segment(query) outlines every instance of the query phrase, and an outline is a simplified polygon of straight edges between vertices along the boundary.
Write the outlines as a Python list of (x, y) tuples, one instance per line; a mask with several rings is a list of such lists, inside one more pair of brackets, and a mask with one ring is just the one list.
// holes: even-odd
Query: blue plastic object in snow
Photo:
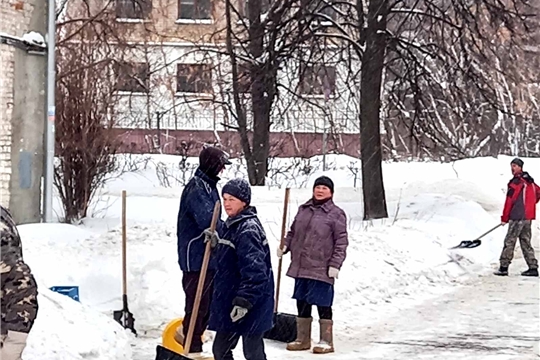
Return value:
[(54, 286), (50, 288), (50, 290), (67, 296), (71, 298), (76, 301), (80, 302), (79, 295), (79, 287), (77, 286)]

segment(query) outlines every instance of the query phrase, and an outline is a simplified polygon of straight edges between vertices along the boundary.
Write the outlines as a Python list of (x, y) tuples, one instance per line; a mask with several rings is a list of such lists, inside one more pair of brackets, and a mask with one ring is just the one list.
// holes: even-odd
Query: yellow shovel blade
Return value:
[[(183, 318), (176, 318), (169, 322), (162, 333), (162, 346), (167, 349), (182, 355), (184, 349), (182, 345), (175, 340), (175, 335), (180, 326), (182, 326)], [(204, 344), (206, 336), (203, 333), (202, 339)]]

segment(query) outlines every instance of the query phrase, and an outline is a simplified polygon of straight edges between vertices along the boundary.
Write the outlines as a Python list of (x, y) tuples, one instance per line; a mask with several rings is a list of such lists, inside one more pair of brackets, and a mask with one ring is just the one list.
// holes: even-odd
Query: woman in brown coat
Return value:
[(329, 353), (334, 351), (332, 309), (334, 294), (334, 282), (346, 257), (346, 250), (348, 245), (347, 220), (345, 212), (333, 203), (334, 184), (330, 178), (323, 176), (315, 181), (312, 198), (300, 207), (285, 241), (284, 249), (278, 249), (278, 258), (290, 251), (292, 259), (287, 275), (295, 279), (295, 287), (293, 297), (297, 302), (298, 313), (297, 322), (297, 340), (287, 345), (287, 349), (291, 351), (309, 350), (311, 348), (312, 306), (317, 306), (320, 320), (320, 341), (313, 349), (313, 353)]

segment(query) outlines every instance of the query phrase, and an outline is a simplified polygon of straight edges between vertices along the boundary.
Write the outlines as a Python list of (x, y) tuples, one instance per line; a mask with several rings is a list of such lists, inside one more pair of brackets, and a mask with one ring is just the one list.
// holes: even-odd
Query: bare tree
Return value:
[[(496, 35), (504, 28), (508, 33), (527, 34), (527, 5), (525, 1), (517, 0), (505, 3), (497, 0), (484, 0), (471, 3), (464, 0), (448, 1), (406, 1), (370, 0), (365, 7), (362, 1), (357, 2), (357, 44), (363, 47), (360, 104), (362, 168), (365, 219), (382, 218), (387, 216), (381, 167), (382, 151), (380, 140), (380, 122), (382, 90), (388, 89), (390, 104), (408, 125), (411, 137), (425, 136), (434, 143), (440, 143), (446, 129), (434, 126), (442, 115), (438, 110), (442, 101), (452, 105), (447, 107), (449, 112), (456, 104), (462, 113), (463, 106), (473, 107), (472, 99), (481, 99), (491, 111), (500, 111), (501, 107), (492, 84), (491, 60), (500, 58), (494, 45), (497, 41)], [(508, 51), (518, 48), (518, 44), (506, 38)]]
[(115, 120), (116, 90), (117, 80), (114, 70), (121, 62), (115, 60), (120, 57), (118, 51), (109, 44), (106, 34), (113, 32), (105, 16), (88, 15), (86, 18), (73, 18), (58, 25), (56, 106), (57, 110), (56, 133), (56, 149), (57, 161), (54, 174), (54, 183), (60, 195), (66, 222), (72, 222), (87, 216), (88, 207), (96, 191), (116, 168), (115, 156), (119, 142), (112, 130)]
[[(405, 155), (455, 158), (507, 151), (534, 154), (540, 141), (534, 140), (539, 128), (531, 119), (538, 115), (538, 89), (518, 66), (529, 31), (528, 9), (523, 0), (438, 1), (380, 0), (350, 2), (338, 0), (228, 0), (223, 4), (213, 4), (213, 11), (224, 5), (224, 17), (215, 16), (213, 26), (202, 25), (199, 42), (191, 35), (184, 40), (178, 31), (163, 27), (162, 22), (152, 20), (152, 16), (167, 16), (167, 4), (158, 2), (150, 9), (139, 9), (145, 17), (124, 25), (139, 36), (135, 46), (119, 46), (133, 62), (145, 63), (141, 71), (134, 71), (129, 88), (118, 100), (127, 111), (115, 111), (117, 123), (122, 114), (152, 130), (147, 137), (153, 151), (165, 151), (169, 146), (181, 147), (176, 141), (162, 136), (166, 129), (197, 128), (202, 124), (213, 129), (212, 143), (221, 144), (218, 126), (238, 132), (251, 184), (262, 185), (268, 176), (270, 152), (281, 145), (270, 142), (270, 131), (287, 128), (300, 154), (295, 135), (299, 128), (324, 129), (334, 145), (342, 142), (340, 131), (352, 120), (361, 133), (362, 176), (366, 219), (387, 217), (381, 165), (384, 156), (398, 157)], [(109, 43), (115, 40), (117, 48), (122, 42), (112, 29), (105, 33)], [(165, 44), (167, 40), (191, 43), (180, 48)], [(303, 79), (313, 79), (307, 87)]]
[(388, 218), (382, 171), (382, 153), (380, 123), (381, 95), (385, 60), (386, 44), (385, 32), (387, 24), (388, 8), (388, 0), (369, 0), (367, 16), (367, 26), (362, 37), (365, 42), (365, 50), (362, 60), (360, 100), (360, 123), (363, 196), (364, 202), (364, 219)]
[(531, 21), (533, 12), (526, 1), (501, 1), (483, 0), (470, 5), (467, 1), (438, 2), (426, 1), (418, 2), (414, 9), (406, 1), (392, 8), (387, 33), (388, 49), (387, 64), (388, 78), (387, 87), (389, 116), (393, 118), (393, 123), (409, 132), (410, 140), (416, 142), (418, 154), (424, 150), (432, 155), (439, 154), (449, 160), (470, 156), (491, 155), (509, 151), (504, 144), (508, 135), (508, 121), (515, 123), (519, 117), (512, 99), (518, 89), (528, 84), (524, 76), (528, 70), (523, 65), (520, 69), (515, 66), (523, 59), (523, 42), (531, 36)]
[[(213, 124), (214, 138), (206, 140), (222, 145), (217, 128), (222, 126), (227, 130), (235, 130), (238, 134), (248, 169), (249, 178), (253, 184), (264, 184), (268, 170), (268, 157), (271, 152), (275, 154), (282, 144), (270, 142), (270, 130), (285, 129), (296, 144), (295, 131), (321, 131), (324, 127), (329, 136), (330, 149), (343, 146), (338, 129), (346, 127), (348, 115), (346, 107), (337, 105), (342, 92), (336, 91), (338, 56), (326, 56), (325, 43), (316, 33), (323, 28), (317, 24), (329, 16), (323, 14), (332, 8), (323, 0), (308, 2), (296, 0), (282, 0), (273, 2), (254, 0), (227, 2), (223, 21), (218, 11), (220, 4), (214, 4), (213, 25), (201, 25), (200, 29), (212, 30), (189, 35), (184, 41), (180, 32), (175, 35), (153, 17), (164, 16), (170, 21), (165, 3), (153, 3), (152, 11), (133, 19), (121, 19), (117, 22), (137, 34), (135, 44), (125, 50), (130, 63), (147, 64), (143, 77), (149, 81), (147, 87), (127, 89), (120, 94), (119, 107), (127, 111), (118, 111), (118, 121), (125, 129), (131, 126), (149, 128), (146, 140), (152, 152), (170, 151), (171, 146), (178, 148), (178, 138), (162, 136), (166, 129), (206, 129)], [(169, 40), (176, 41), (180, 39), (191, 45), (176, 48), (165, 43)], [(324, 91), (314, 88), (328, 86), (331, 99), (323, 99)], [(312, 80), (308, 87), (302, 78)], [(297, 153), (300, 157), (304, 153), (296, 146)], [(327, 126), (319, 124), (324, 117)], [(208, 118), (208, 113), (213, 113), (213, 119)], [(331, 68), (325, 68), (331, 62)]]
[[(294, 126), (300, 126), (311, 111), (318, 117), (327, 119), (331, 129), (338, 128), (333, 120), (330, 102), (336, 103), (340, 93), (336, 94), (336, 65), (343, 58), (339, 57), (342, 50), (334, 42), (330, 43), (331, 51), (327, 45), (327, 36), (318, 34), (325, 32), (334, 11), (327, 2), (319, 0), (282, 0), (267, 2), (263, 0), (253, 0), (245, 1), (244, 12), (237, 8), (231, 1), (227, 0), (225, 6), (227, 55), (230, 59), (232, 83), (231, 95), (234, 106), (229, 109), (236, 121), (235, 126), (229, 126), (239, 132), (243, 150), (246, 159), (250, 181), (254, 185), (263, 185), (267, 176), (270, 145), (269, 139), (272, 127), (283, 127), (284, 122), (292, 118), (291, 135), (294, 140)], [(247, 92), (250, 103), (245, 102)]]

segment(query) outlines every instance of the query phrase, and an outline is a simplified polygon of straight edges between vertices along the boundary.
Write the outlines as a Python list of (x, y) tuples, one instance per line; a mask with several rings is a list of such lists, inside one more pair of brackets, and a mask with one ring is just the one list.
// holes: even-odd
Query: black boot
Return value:
[(522, 276), (537, 277), (539, 276), (538, 269), (534, 268), (529, 268), (529, 269), (521, 274)]
[(501, 276), (508, 276), (508, 267), (506, 267), (500, 266), (499, 270), (494, 273), (494, 275)]

